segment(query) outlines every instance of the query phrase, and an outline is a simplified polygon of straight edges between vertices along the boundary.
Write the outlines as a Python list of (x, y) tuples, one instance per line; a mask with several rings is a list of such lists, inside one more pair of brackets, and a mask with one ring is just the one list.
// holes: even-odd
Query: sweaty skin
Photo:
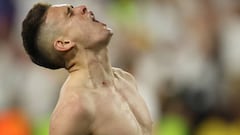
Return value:
[[(57, 104), (51, 116), (50, 131), (50, 135), (152, 135), (152, 121), (145, 103), (143, 99), (140, 95), (137, 89), (134, 77), (128, 73), (120, 69), (111, 67), (108, 58), (108, 52), (107, 45), (112, 33), (105, 25), (91, 22), (87, 15), (83, 14), (76, 17), (81, 18), (81, 23), (84, 23), (84, 26), (88, 27), (88, 31), (92, 30), (90, 34), (95, 38), (90, 40), (92, 44), (85, 46), (76, 53), (75, 57), (68, 61), (69, 66), (67, 68), (69, 75), (62, 87)], [(61, 10), (65, 11), (66, 7), (64, 6), (51, 7), (48, 13), (46, 20), (50, 23), (54, 24), (57, 19), (53, 14), (61, 12)], [(71, 19), (71, 25), (77, 25), (78, 20)], [(80, 42), (85, 45), (86, 40), (81, 36), (82, 40), (75, 42)], [(71, 31), (73, 35), (77, 34), (77, 31)], [(80, 8), (73, 11), (77, 14)], [(69, 37), (74, 37), (70, 40), (75, 40), (74, 35)], [(82, 31), (86, 30), (82, 27)], [(87, 37), (87, 32), (84, 33)]]

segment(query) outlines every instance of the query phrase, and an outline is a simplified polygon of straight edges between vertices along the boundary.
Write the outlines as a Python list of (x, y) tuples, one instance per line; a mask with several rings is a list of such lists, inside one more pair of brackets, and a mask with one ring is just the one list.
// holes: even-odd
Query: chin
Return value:
[(113, 34), (109, 32), (105, 32), (107, 33), (99, 34), (101, 36), (99, 36), (94, 40), (93, 41), (87, 48), (93, 48), (91, 49), (102, 47), (106, 47), (109, 43)]
[(97, 43), (98, 44), (106, 46), (108, 45), (113, 35), (113, 32), (109, 30), (105, 29), (104, 30), (101, 35), (100, 33), (99, 36), (100, 34), (99, 39)]
[(99, 41), (98, 44), (98, 45), (103, 46), (107, 46), (109, 43), (111, 39), (112, 35), (110, 35), (104, 39)]

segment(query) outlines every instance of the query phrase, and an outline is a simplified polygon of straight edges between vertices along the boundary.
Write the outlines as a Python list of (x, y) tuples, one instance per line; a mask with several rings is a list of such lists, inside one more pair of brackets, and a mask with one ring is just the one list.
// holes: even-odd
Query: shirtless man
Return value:
[(50, 135), (152, 135), (152, 122), (147, 108), (137, 89), (135, 81), (132, 75), (118, 68), (112, 68), (109, 62), (107, 46), (113, 34), (111, 29), (104, 24), (96, 20), (92, 11), (90, 11), (83, 5), (76, 7), (67, 4), (61, 5), (36, 4), (29, 12), (22, 25), (22, 37), (24, 46), (32, 61), (38, 65), (52, 69), (64, 68), (69, 72), (69, 76), (63, 85), (60, 94), (59, 99), (51, 118), (50, 131)]

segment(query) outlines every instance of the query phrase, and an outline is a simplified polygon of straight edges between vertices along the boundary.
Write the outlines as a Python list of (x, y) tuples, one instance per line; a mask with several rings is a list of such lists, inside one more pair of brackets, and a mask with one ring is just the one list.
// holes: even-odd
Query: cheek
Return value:
[(73, 36), (73, 40), (84, 44), (93, 44), (98, 42), (102, 42), (106, 40), (110, 40), (107, 38), (110, 38), (109, 33), (108, 31), (104, 29), (104, 26), (87, 21), (79, 21), (76, 23), (71, 23), (70, 28), (72, 29), (70, 30), (69, 31), (72, 38)]
[(87, 37), (84, 36), (87, 34), (88, 30), (88, 28), (87, 28), (85, 23), (81, 22), (82, 23), (73, 23), (69, 24), (68, 28), (69, 29), (65, 31), (68, 31), (69, 36), (73, 38), (74, 42), (76, 40), (81, 40)]

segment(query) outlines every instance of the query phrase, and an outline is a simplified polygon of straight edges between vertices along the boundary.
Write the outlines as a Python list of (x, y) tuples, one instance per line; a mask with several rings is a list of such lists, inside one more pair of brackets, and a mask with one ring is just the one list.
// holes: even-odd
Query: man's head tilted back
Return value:
[(105, 26), (107, 25), (96, 20), (92, 11), (88, 11), (86, 7), (84, 6), (73, 7), (73, 6), (66, 4), (57, 5), (43, 4), (39, 3), (33, 6), (33, 7), (28, 13), (22, 24), (22, 38), (24, 47), (26, 51), (29, 55), (32, 61), (36, 64), (48, 68), (53, 69), (66, 68), (66, 62), (69, 58), (69, 56), (74, 57), (74, 53), (79, 52), (79, 50), (100, 48), (107, 45), (112, 35), (112, 33), (110, 29)]

